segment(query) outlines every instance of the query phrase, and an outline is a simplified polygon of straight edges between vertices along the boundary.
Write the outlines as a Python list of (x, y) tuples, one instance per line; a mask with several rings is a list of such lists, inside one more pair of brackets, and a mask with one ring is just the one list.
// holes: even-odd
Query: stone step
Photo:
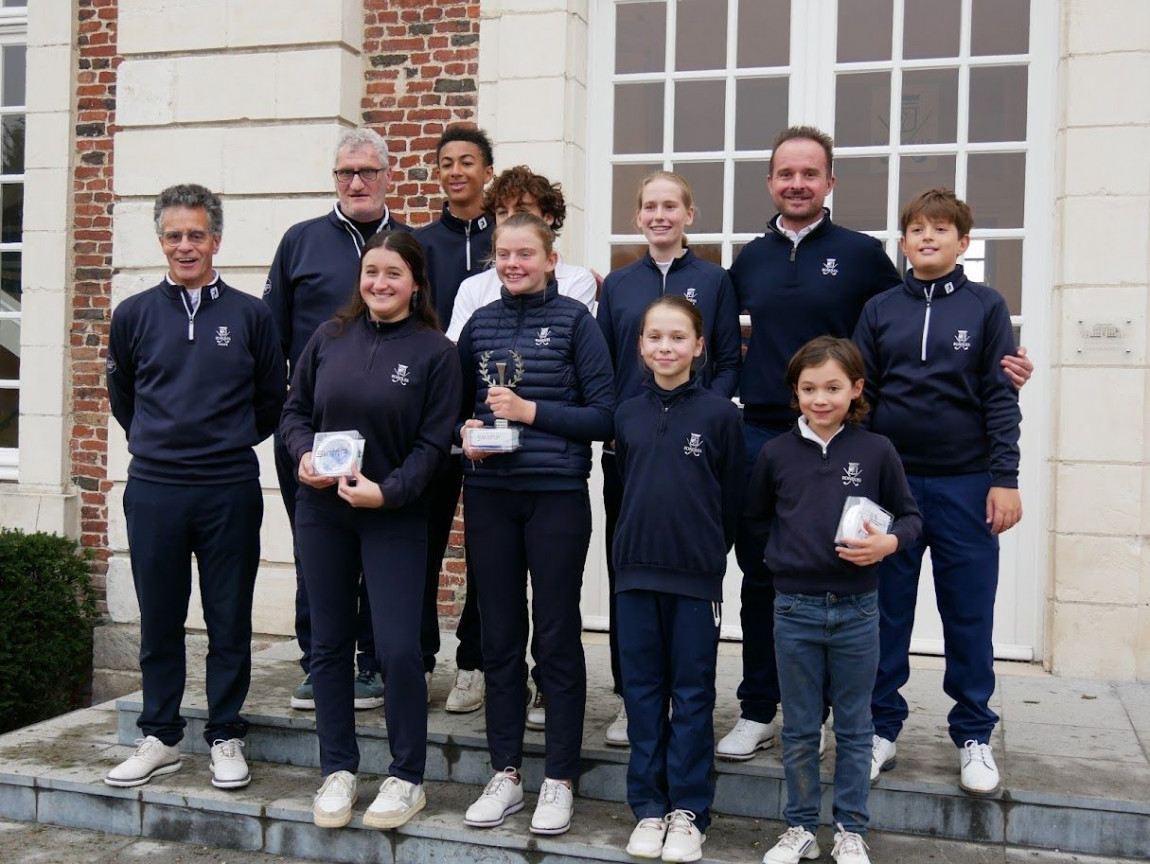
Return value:
[[(137, 789), (114, 789), (101, 782), (107, 770), (131, 752), (131, 747), (116, 743), (117, 711), (104, 704), (0, 737), (0, 818), (232, 850), (310, 860), (364, 864), (445, 864), (453, 862), (577, 864), (635, 861), (623, 851), (634, 821), (624, 804), (578, 797), (572, 831), (559, 837), (539, 837), (527, 831), (535, 795), (528, 794), (527, 808), (496, 829), (478, 830), (464, 827), (461, 815), (482, 787), (456, 782), (427, 782), (427, 808), (400, 830), (385, 832), (364, 828), (361, 817), (376, 791), (380, 777), (362, 772), (360, 796), (354, 821), (345, 829), (321, 830), (311, 823), (310, 803), (319, 779), (315, 769), (252, 760), (253, 783), (244, 790), (224, 791), (211, 787), (206, 756), (186, 754), (181, 770)], [(1021, 861), (1052, 862), (1084, 859), (1010, 850), (1003, 842), (977, 844), (878, 832), (869, 836), (873, 860), (891, 864), (944, 860), (986, 864)], [(722, 864), (757, 861), (783, 826), (770, 820), (718, 814), (711, 826), (703, 861)], [(829, 848), (831, 831), (822, 829), (820, 840)]]
[[(1150, 778), (1121, 776), (1103, 763), (1094, 776), (1069, 776), (1049, 769), (1037, 770), (1031, 761), (998, 759), (1004, 768), (1005, 790), (990, 798), (974, 798), (960, 791), (957, 785), (957, 756), (944, 731), (932, 735), (906, 734), (899, 740), (899, 768), (883, 775), (870, 794), (871, 825), (875, 831), (1016, 846), (1055, 849), (1095, 855), (1146, 857), (1150, 854)], [(288, 709), (285, 696), (298, 673), (295, 666), (278, 667), (263, 665), (255, 678), (244, 716), (253, 724), (246, 745), (250, 759), (318, 769), (318, 750), (312, 714)], [(480, 786), (490, 778), (482, 710), (469, 715), (450, 715), (441, 710), (449, 678), (435, 683), (429, 716), (427, 781)], [(777, 747), (743, 763), (717, 762), (714, 812), (723, 816), (781, 821), (786, 789)], [(614, 812), (631, 824), (625, 801), (625, 779), (628, 751), (603, 745), (603, 731), (612, 718), (616, 702), (600, 695), (589, 698), (578, 797), (615, 805)], [(357, 712), (362, 772), (384, 774), (390, 759), (381, 712)], [(182, 710), (189, 723), (183, 746), (195, 754), (208, 752), (201, 734), (206, 713), (201, 694), (190, 690)], [(528, 790), (537, 790), (542, 778), (544, 733), (527, 731), (523, 772)], [(139, 693), (118, 701), (118, 743), (129, 746), (138, 735)], [(823, 769), (823, 824), (831, 824), (830, 787), (833, 779), (834, 749), (832, 735)]]

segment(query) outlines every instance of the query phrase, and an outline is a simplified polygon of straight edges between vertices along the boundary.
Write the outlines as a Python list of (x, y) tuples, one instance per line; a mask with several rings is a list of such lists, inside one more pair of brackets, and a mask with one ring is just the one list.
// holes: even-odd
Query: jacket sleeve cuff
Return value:
[(1018, 477), (1017, 473), (1007, 474), (997, 474), (991, 473), (991, 487), (1018, 489)]

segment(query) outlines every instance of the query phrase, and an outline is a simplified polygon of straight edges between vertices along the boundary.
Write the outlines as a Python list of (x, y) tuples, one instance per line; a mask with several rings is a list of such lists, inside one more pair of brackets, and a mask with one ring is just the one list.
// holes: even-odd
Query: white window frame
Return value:
[[(0, 8), (0, 45), (12, 45), (27, 44), (28, 11), (26, 7)], [(0, 448), (0, 480), (13, 480), (18, 480), (19, 448)], [(19, 324), (22, 319), (22, 311), (7, 310), (0, 306), (0, 321), (15, 321)], [(27, 105), (25, 99), (25, 105), (0, 107), (0, 116), (15, 113), (27, 115)], [(20, 391), (20, 383), (18, 379), (0, 379), (0, 389)], [(15, 243), (0, 243), (0, 252), (16, 251), (23, 252), (23, 242)], [(0, 175), (1, 181), (25, 183), (25, 174)]]

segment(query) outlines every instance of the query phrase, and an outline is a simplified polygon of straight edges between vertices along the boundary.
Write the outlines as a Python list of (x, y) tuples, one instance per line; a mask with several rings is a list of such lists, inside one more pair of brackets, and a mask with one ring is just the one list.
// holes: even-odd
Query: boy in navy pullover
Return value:
[(901, 549), (883, 564), (880, 574), (881, 656), (872, 705), (875, 727), (871, 781), (895, 764), (896, 740), (909, 711), (899, 690), (909, 677), (908, 653), (922, 556), (928, 545), (931, 549), (935, 589), (944, 630), (946, 669), (943, 688), (956, 703), (949, 715), (950, 737), (960, 752), (960, 787), (972, 795), (990, 795), (1001, 786), (989, 742), (998, 717), (987, 705), (994, 689), (992, 630), (998, 575), (998, 536), (1021, 518), (1018, 478), (1020, 416), (1017, 391), (1001, 370), (998, 359), (1015, 351), (1009, 313), (1002, 296), (987, 286), (968, 281), (956, 260), (968, 247), (974, 214), (947, 189), (931, 189), (910, 202), (900, 215), (901, 247), (914, 268), (903, 283), (866, 303), (854, 337), (865, 358), (867, 397), (875, 406), (871, 428), (890, 437), (902, 458), (912, 490), (922, 509), (925, 527), (921, 541)]

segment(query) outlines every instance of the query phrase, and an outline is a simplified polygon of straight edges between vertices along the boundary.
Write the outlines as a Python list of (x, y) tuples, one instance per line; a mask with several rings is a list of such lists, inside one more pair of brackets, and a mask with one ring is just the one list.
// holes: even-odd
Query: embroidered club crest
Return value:
[(230, 332), (228, 327), (222, 325), (217, 328), (215, 338), (216, 344), (222, 347), (226, 347), (230, 345), (231, 337)]
[(689, 433), (688, 437), (683, 449), (684, 455), (700, 456), (702, 453), (702, 445), (703, 441), (700, 433)]
[(535, 340), (535, 346), (549, 346), (550, 340), (550, 327), (541, 327), (538, 335)]
[(391, 382), (399, 384), (403, 386), (407, 386), (409, 382), (409, 370), (407, 365), (398, 363), (391, 377)]
[(841, 478), (844, 486), (848, 485), (858, 487), (861, 483), (861, 469), (859, 463), (855, 462), (849, 462), (845, 469), (845, 473)]
[(822, 275), (837, 276), (838, 272), (837, 263), (837, 258), (827, 258), (822, 268)]
[(958, 330), (956, 333), (956, 338), (953, 344), (954, 350), (960, 350), (969, 351), (971, 344), (967, 330)]
[(697, 305), (697, 290), (693, 287), (689, 287), (685, 292), (683, 296), (688, 301), (693, 304)]
[(272, 288), (272, 283), (270, 278), (268, 278), (265, 283), (262, 293), (262, 295), (264, 298), (268, 297), (271, 292)]

